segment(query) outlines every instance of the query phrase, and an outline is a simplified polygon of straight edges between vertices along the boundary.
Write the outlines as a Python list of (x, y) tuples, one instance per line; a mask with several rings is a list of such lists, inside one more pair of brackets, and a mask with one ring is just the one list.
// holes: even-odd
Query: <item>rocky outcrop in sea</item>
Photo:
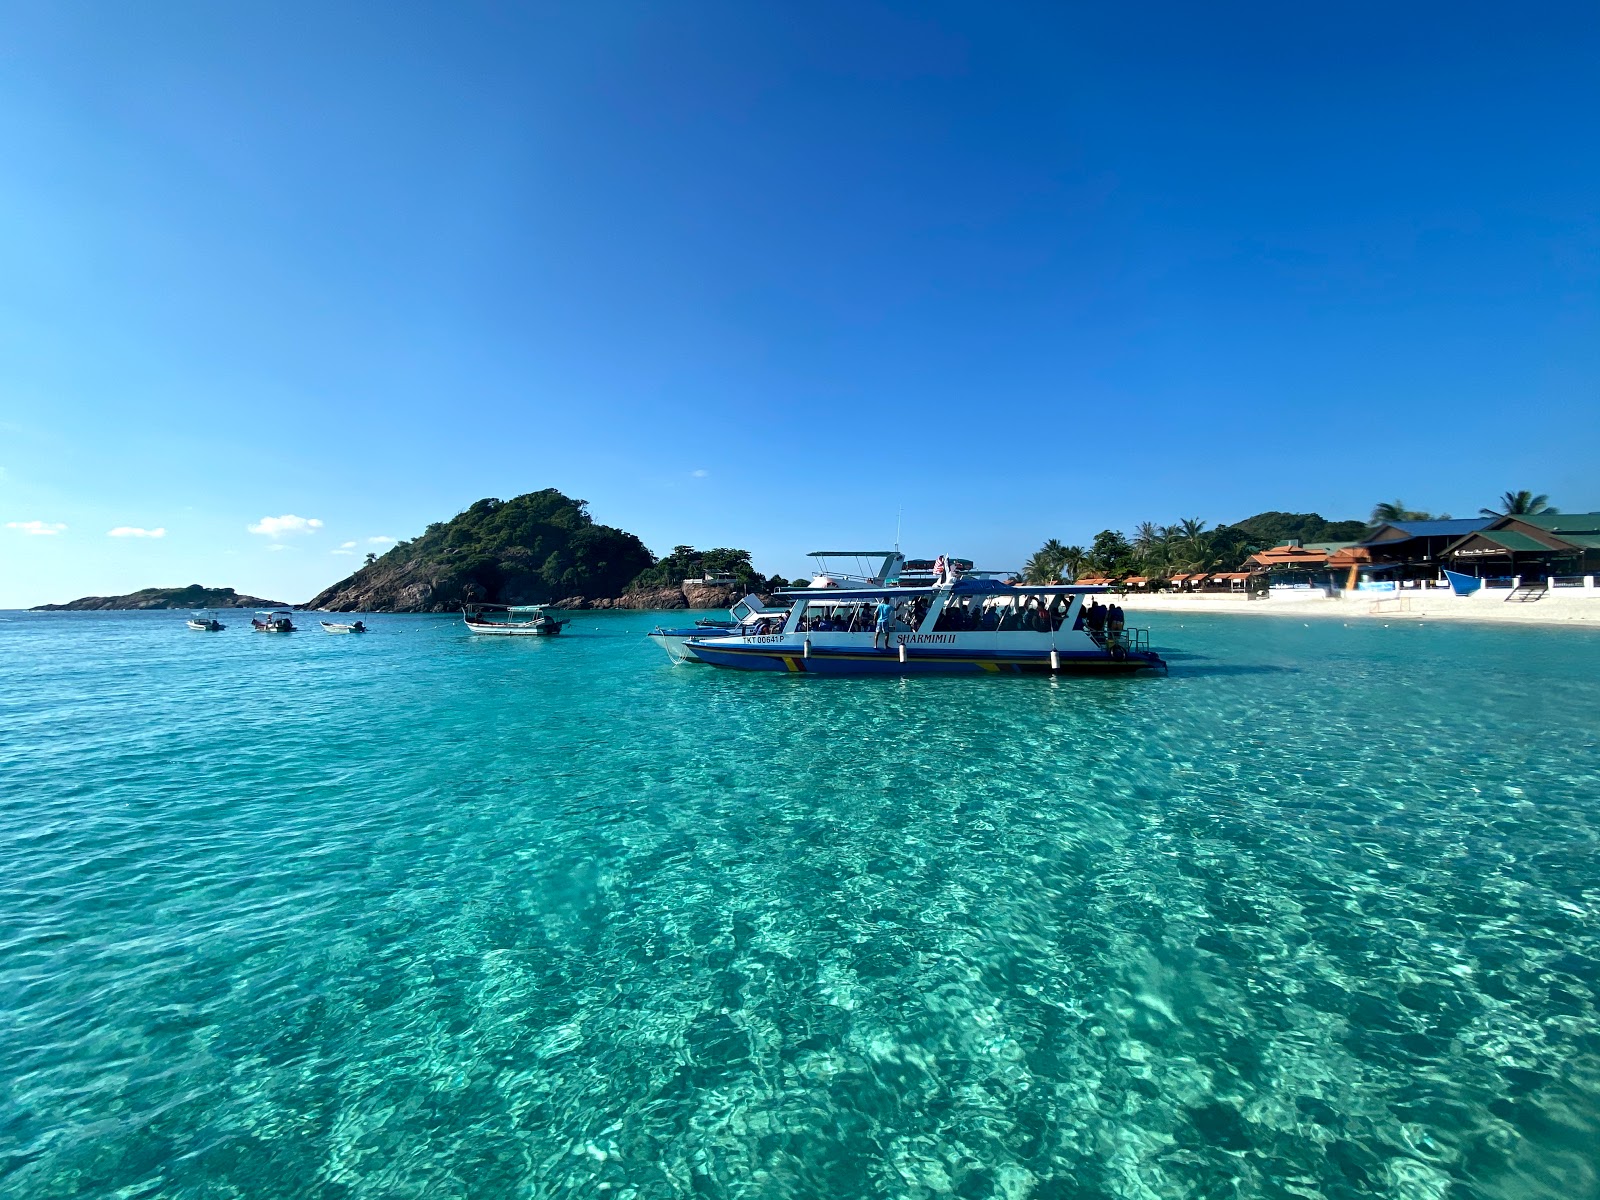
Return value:
[(205, 588), (198, 584), (180, 588), (151, 588), (121, 596), (87, 596), (62, 604), (48, 604), (37, 606), (31, 611), (79, 611), (102, 610), (182, 609), (239, 608), (248, 609), (277, 609), (290, 607), (287, 603), (236, 593), (232, 588)]

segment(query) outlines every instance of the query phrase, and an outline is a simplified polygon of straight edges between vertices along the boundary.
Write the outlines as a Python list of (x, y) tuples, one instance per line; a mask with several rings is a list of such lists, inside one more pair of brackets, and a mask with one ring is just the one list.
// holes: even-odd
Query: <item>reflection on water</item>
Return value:
[(161, 614), (8, 616), (0, 667), (0, 1050), (0, 1196), (772, 1196), (1592, 1196), (1600, 1138), (1599, 640), (1577, 631), (1353, 628), (1193, 617), (1154, 632), (1174, 664), (1170, 678), (819, 680), (668, 667), (640, 614), (580, 614), (561, 640), (473, 640), (447, 619), (377, 617), (367, 638), (195, 636)]

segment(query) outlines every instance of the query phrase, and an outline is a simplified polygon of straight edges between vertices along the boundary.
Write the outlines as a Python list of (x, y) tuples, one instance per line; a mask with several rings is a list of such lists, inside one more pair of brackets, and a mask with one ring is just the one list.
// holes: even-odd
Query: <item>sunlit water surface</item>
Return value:
[(1593, 1197), (1600, 1193), (1600, 638), (1586, 631), (1157, 616), (1154, 641), (1172, 657), (1170, 678), (839, 680), (669, 666), (639, 614), (579, 614), (560, 640), (475, 639), (449, 618), (376, 617), (368, 637), (256, 636), (240, 614), (224, 634), (188, 633), (179, 614), (3, 614), (0, 640), (0, 1195), (7, 1197), (1159, 1197)]

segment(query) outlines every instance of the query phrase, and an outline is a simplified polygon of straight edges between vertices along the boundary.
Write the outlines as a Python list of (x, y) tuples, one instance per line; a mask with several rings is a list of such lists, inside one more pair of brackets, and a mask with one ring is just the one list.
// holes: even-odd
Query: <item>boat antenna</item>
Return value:
[(901, 532), (901, 521), (903, 513), (903, 505), (897, 507), (897, 515), (896, 532), (894, 546), (896, 554), (900, 554)]

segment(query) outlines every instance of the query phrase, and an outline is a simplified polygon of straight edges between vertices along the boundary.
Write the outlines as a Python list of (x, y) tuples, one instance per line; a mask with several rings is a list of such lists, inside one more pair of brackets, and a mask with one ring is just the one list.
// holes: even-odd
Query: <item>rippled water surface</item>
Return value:
[(1226, 1196), (1593, 1197), (1600, 1194), (1600, 637), (1581, 631), (1157, 616), (1154, 641), (1173, 658), (1170, 678), (840, 680), (674, 668), (644, 638), (640, 614), (579, 614), (560, 640), (475, 639), (449, 618), (376, 617), (368, 637), (256, 636), (240, 616), (220, 635), (187, 632), (179, 614), (3, 614), (0, 646), (0, 1196), (11, 1197), (1222, 1197)]

